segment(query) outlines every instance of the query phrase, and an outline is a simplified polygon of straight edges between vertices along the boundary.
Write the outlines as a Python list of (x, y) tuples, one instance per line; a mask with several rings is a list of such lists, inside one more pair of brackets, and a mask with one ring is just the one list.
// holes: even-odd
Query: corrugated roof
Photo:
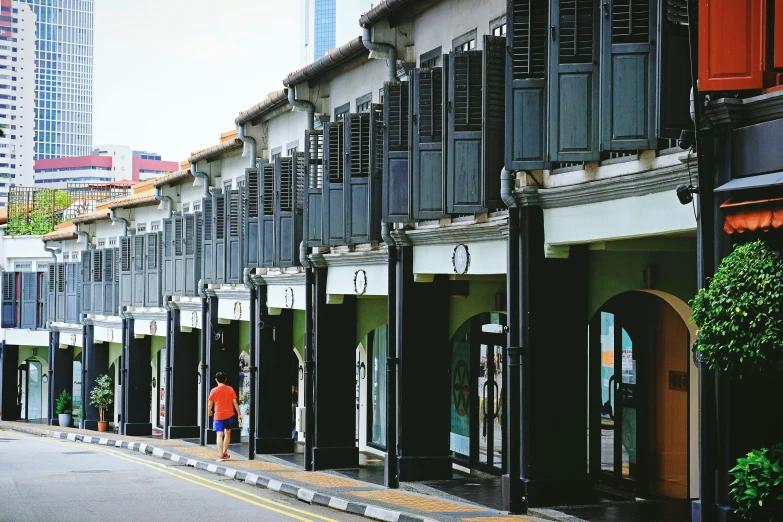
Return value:
[(189, 170), (181, 170), (154, 179), (154, 187), (161, 187), (167, 185), (175, 185), (190, 180), (191, 182), (194, 178)]
[(87, 224), (110, 219), (110, 212), (104, 209), (81, 215), (75, 217), (72, 221), (73, 225), (83, 224)]
[(72, 224), (62, 224), (67, 226), (65, 226), (42, 236), (42, 242), (60, 241), (77, 239), (76, 230), (76, 226)]
[(354, 58), (363, 54), (369, 54), (369, 51), (364, 46), (361, 35), (349, 42), (327, 52), (325, 56), (302, 68), (289, 74), (282, 82), (286, 87), (290, 87), (302, 82), (314, 79), (328, 71)]
[(288, 103), (288, 89), (281, 89), (281, 90), (271, 93), (263, 100), (261, 102), (246, 110), (241, 112), (235, 120), (236, 125), (242, 125), (254, 119), (262, 116), (280, 106), (287, 105)]
[(243, 146), (243, 142), (238, 139), (234, 139), (203, 150), (193, 154), (188, 159), (189, 163), (194, 163), (198, 161), (215, 159), (231, 151), (241, 149)]

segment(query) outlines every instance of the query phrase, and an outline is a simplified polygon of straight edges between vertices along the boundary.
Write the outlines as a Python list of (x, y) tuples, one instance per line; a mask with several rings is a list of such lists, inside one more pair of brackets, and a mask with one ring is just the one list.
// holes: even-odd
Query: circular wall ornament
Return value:
[(294, 291), (292, 287), (287, 287), (285, 290), (285, 297), (284, 295), (286, 309), (290, 309), (293, 308), (294, 304)]
[(198, 313), (194, 311), (191, 316), (191, 322), (192, 328), (197, 328), (198, 324)]
[(355, 272), (354, 281), (354, 288), (357, 295), (364, 295), (366, 291), (367, 287), (367, 275), (365, 271), (360, 269)]
[(157, 325), (155, 320), (151, 320), (149, 326), (149, 331), (151, 335), (155, 335), (157, 331)]
[(112, 342), (113, 340), (113, 329), (109, 328), (106, 330), (107, 334), (107, 340), (108, 342)]
[(70, 344), (71, 346), (75, 346), (76, 344), (76, 334), (74, 333), (72, 333), (70, 339)]
[(470, 265), (470, 254), (467, 246), (463, 244), (459, 244), (454, 249), (452, 258), (452, 262), (455, 273), (461, 275), (467, 273)]
[(242, 315), (242, 309), (241, 302), (237, 301), (234, 306), (234, 319), (237, 320), (241, 319)]

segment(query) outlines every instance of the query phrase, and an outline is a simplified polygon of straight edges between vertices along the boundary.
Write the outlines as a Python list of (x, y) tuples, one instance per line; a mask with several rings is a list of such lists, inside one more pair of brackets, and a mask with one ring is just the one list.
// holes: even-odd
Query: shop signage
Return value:
[(459, 244), (454, 249), (452, 259), (453, 268), (455, 273), (461, 275), (467, 273), (470, 265), (470, 254), (467, 246), (463, 244)]
[(688, 376), (687, 372), (669, 371), (669, 390), (677, 391), (688, 392)]

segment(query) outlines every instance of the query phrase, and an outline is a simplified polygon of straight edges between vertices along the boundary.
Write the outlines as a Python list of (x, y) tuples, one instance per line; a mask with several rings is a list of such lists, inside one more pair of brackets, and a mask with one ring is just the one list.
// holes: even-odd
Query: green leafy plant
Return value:
[(105, 421), (104, 415), (105, 411), (113, 402), (113, 387), (111, 378), (107, 375), (99, 375), (95, 381), (95, 385), (90, 392), (91, 405), (99, 409), (100, 419), (101, 423)]
[(738, 459), (737, 464), (730, 472), (734, 477), (730, 494), (737, 506), (736, 512), (747, 520), (769, 522), (783, 520), (783, 444), (779, 443), (770, 449), (751, 450), (746, 457)]
[(763, 369), (770, 366), (783, 367), (783, 256), (760, 240), (739, 246), (721, 262), (719, 269), (706, 288), (700, 290), (690, 304), (693, 311), (692, 321), (700, 327), (696, 345), (702, 359), (710, 369), (742, 378), (744, 372)]
[(82, 408), (75, 408), (72, 413), (75, 418), (81, 419), (82, 417)]
[(55, 412), (59, 415), (62, 414), (71, 414), (72, 408), (72, 396), (64, 389), (56, 400)]
[(27, 235), (42, 235), (53, 231), (56, 225), (64, 221), (65, 212), (74, 202), (68, 190), (62, 190), (44, 189), (32, 191), (20, 190), (16, 191), (12, 189), (9, 195), (7, 233), (12, 236)]

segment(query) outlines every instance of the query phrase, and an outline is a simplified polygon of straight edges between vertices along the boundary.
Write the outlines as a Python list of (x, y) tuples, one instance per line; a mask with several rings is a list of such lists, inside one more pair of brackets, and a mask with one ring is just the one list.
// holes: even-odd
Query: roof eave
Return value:
[(369, 50), (365, 47), (361, 35), (349, 42), (331, 50), (323, 57), (300, 69), (291, 73), (283, 80), (283, 84), (289, 88), (303, 82), (313, 80), (333, 69), (364, 53), (369, 54)]

